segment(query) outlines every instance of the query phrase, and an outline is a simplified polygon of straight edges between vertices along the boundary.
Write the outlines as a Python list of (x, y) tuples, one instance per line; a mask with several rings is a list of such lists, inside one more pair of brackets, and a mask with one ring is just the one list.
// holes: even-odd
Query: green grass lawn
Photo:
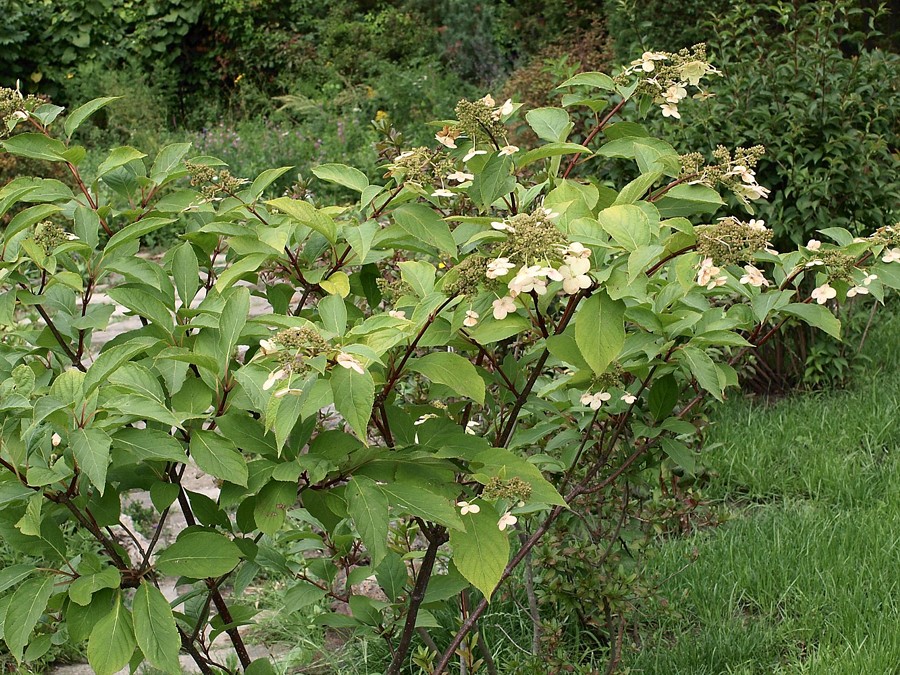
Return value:
[[(873, 360), (871, 371), (848, 390), (801, 395), (770, 404), (737, 397), (715, 415), (709, 441), (722, 443), (703, 458), (717, 474), (705, 494), (726, 504), (733, 520), (719, 528), (662, 544), (651, 563), (662, 579), (671, 576), (663, 588), (674, 610), (629, 658), (631, 672), (661, 674), (778, 673), (875, 674), (900, 673), (900, 317), (885, 311), (865, 350)], [(699, 556), (689, 563), (695, 549)]]

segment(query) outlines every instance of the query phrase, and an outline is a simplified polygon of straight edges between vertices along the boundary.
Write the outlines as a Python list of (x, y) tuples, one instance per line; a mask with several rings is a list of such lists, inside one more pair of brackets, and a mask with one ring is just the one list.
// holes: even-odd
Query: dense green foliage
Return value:
[[(252, 623), (257, 609), (240, 598), (250, 582), (273, 573), (289, 580), (284, 615), (329, 598), (350, 609), (320, 614), (318, 623), (383, 641), (392, 675), (417, 667), (438, 675), (460, 658), (470, 673), (494, 661), (477, 628), (491, 600), (524, 562), (535, 658), (555, 657), (566, 630), (593, 633), (613, 670), (624, 656), (622, 635), (654, 592), (632, 568), (640, 550), (660, 534), (679, 531), (697, 504), (678, 487), (681, 476), (695, 475), (705, 399), (720, 401), (737, 382), (736, 364), (793, 320), (838, 336), (841, 326), (825, 303), (858, 295), (883, 302), (885, 290), (900, 288), (900, 230), (886, 225), (864, 239), (836, 226), (822, 232), (835, 243), (778, 253), (764, 224), (731, 216), (709, 222), (729, 195), (747, 208), (767, 195), (753, 173), (765, 150), (758, 146), (683, 154), (627, 118), (632, 112), (678, 118), (678, 104), (717, 74), (701, 45), (674, 53), (646, 52), (615, 75), (581, 72), (561, 84), (564, 106), (529, 109), (488, 97), (460, 101), (428, 146), (404, 146), (388, 125), (380, 125), (384, 176), (376, 182), (354, 167), (332, 162), (313, 167), (315, 177), (336, 188), (337, 203), (319, 198), (300, 181), (278, 198), (271, 189), (292, 167), (268, 167), (250, 182), (187, 143), (167, 144), (152, 160), (131, 145), (104, 150), (93, 164), (74, 134), (89, 118), (117, 103), (108, 96), (70, 111), (9, 89), (0, 91), (8, 155), (66, 168), (69, 181), (22, 175), (0, 189), (0, 216), (10, 213), (2, 245), (2, 408), (0, 412), (0, 531), (10, 545), (40, 559), (2, 570), (3, 640), (18, 663), (41, 659), (53, 643), (86, 644), (89, 663), (100, 675), (144, 662), (174, 674), (182, 651), (204, 672), (271, 672), (267, 660), (252, 662), (237, 626)], [(134, 490), (148, 493), (159, 522), (150, 539), (127, 550), (113, 536), (122, 523), (122, 497)], [(171, 226), (179, 237), (157, 265), (136, 255), (141, 236)], [(227, 634), (240, 666), (224, 668), (209, 653), (208, 632)], [(605, 159), (628, 169), (615, 189), (589, 173)], [(189, 467), (218, 481), (216, 499), (191, 489), (184, 476)], [(106, 340), (113, 307), (104, 296), (141, 321)], [(173, 542), (158, 537), (174, 508), (188, 525)], [(509, 142), (513, 119), (528, 125), (534, 142), (521, 149)], [(594, 118), (583, 144), (572, 142), (573, 116)], [(163, 578), (175, 578), (188, 595), (172, 600), (161, 592)], [(536, 594), (532, 559), (540, 570), (542, 592)], [(366, 579), (377, 586), (378, 595), (357, 590)], [(589, 584), (600, 569), (605, 583)]]
[[(118, 0), (0, 0), (0, 79), (20, 90), (1, 89), (0, 270), (0, 637), (12, 668), (31, 668), (82, 651), (99, 674), (142, 661), (174, 674), (179, 650), (206, 672), (271, 673), (264, 659), (251, 665), (239, 631), (267, 607), (256, 634), (305, 635), (288, 661), (312, 662), (332, 628), (363, 639), (327, 661), (336, 672), (446, 672), (452, 659), (467, 673), (610, 669), (741, 671), (755, 656), (774, 670), (804, 662), (846, 671), (869, 634), (852, 623), (855, 611), (893, 627), (896, 613), (866, 600), (888, 576), (852, 587), (851, 563), (822, 575), (819, 562), (851, 546), (853, 518), (836, 510), (888, 495), (858, 521), (879, 538), (896, 496), (882, 471), (894, 426), (880, 423), (893, 389), (855, 421), (828, 412), (832, 399), (806, 399), (786, 416), (732, 404), (717, 414), (726, 431), (706, 436), (709, 406), (739, 381), (760, 392), (852, 382), (873, 365), (870, 338), (884, 343), (885, 292), (900, 287), (897, 57), (882, 34), (886, 16), (870, 2), (608, 3), (506, 1)], [(819, 589), (790, 576), (759, 584), (753, 571), (771, 554), (823, 580)], [(822, 407), (835, 446), (809, 463), (813, 439), (793, 430)], [(680, 578), (697, 599), (673, 604), (665, 584), (709, 537), (711, 556)], [(895, 661), (896, 642), (888, 628), (872, 635), (871, 670)], [(764, 540), (767, 532), (790, 534), (795, 508), (808, 559)], [(834, 607), (837, 627), (805, 620), (842, 586), (856, 589)], [(755, 451), (725, 456), (748, 414), (773, 421), (740, 438)], [(712, 590), (704, 584), (724, 559), (739, 555), (745, 564)], [(207, 632), (226, 634), (234, 652), (224, 666), (209, 651)], [(717, 628), (690, 645), (671, 636), (698, 619)], [(112, 301), (136, 321), (110, 341)], [(184, 477), (196, 470), (221, 487), (213, 501)], [(752, 517), (745, 505), (780, 495), (785, 508)], [(189, 528), (176, 541), (164, 533), (171, 512), (183, 514)], [(861, 550), (863, 564), (883, 567), (888, 548)], [(722, 536), (679, 537), (734, 518)], [(174, 602), (157, 589), (176, 580), (187, 595)], [(135, 254), (146, 245), (163, 251), (156, 260)], [(835, 527), (834, 541), (815, 540), (822, 527)], [(122, 545), (131, 523), (142, 539)], [(648, 640), (639, 654), (628, 636)]]

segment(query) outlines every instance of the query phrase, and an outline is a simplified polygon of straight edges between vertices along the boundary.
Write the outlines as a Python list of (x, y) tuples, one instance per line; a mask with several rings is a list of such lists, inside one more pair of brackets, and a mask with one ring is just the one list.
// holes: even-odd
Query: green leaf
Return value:
[(650, 137), (632, 136), (624, 136), (610, 141), (602, 146), (595, 154), (599, 156), (626, 158), (635, 160), (642, 174), (658, 170), (662, 170), (668, 176), (676, 177), (680, 173), (681, 165), (678, 153), (672, 145), (662, 140)]
[(131, 617), (118, 596), (111, 611), (98, 621), (91, 632), (88, 644), (87, 654), (89, 663), (97, 675), (112, 675), (126, 666), (132, 657), (136, 644)]
[(499, 341), (518, 334), (531, 328), (530, 322), (523, 316), (516, 314), (512, 314), (500, 321), (493, 320), (480, 322), (476, 327), (468, 330), (469, 335), (479, 344), (485, 345)]
[(464, 577), (484, 594), (485, 598), (489, 600), (498, 584), (509, 559), (510, 546), (507, 534), (498, 527), (499, 516), (492, 505), (482, 502), (478, 513), (469, 513), (461, 517), (466, 530), (450, 532), (450, 545), (453, 551), (452, 561), (457, 569)]
[(259, 269), (270, 257), (267, 253), (252, 253), (236, 261), (219, 274), (214, 286), (219, 293), (222, 293), (229, 288), (246, 275), (255, 274)]
[(235, 447), (232, 441), (212, 431), (196, 430), (191, 434), (190, 447), (191, 455), (199, 468), (217, 478), (246, 487), (248, 479), (248, 469), (245, 459)]
[[(16, 523), (16, 528), (25, 535), (34, 536), (40, 536), (41, 524), (42, 519), (41, 514), (44, 499), (44, 495), (40, 491), (34, 493), (28, 500), (24, 514)], [(28, 475), (34, 474), (34, 468), (29, 468)]]
[(266, 202), (267, 204), (280, 210), (304, 225), (320, 233), (332, 244), (336, 242), (337, 236), (337, 226), (331, 217), (319, 211), (308, 202), (301, 200), (295, 200), (288, 197), (280, 197)]
[(92, 100), (86, 103), (74, 110), (67, 116), (64, 125), (65, 135), (70, 138), (80, 125), (98, 110), (121, 97), (104, 97)]
[(367, 429), (374, 402), (374, 392), (375, 386), (371, 375), (367, 371), (361, 374), (352, 369), (337, 366), (332, 370), (331, 383), (334, 394), (335, 407), (361, 440), (367, 444)]
[(358, 227), (346, 227), (343, 232), (348, 244), (350, 245), (357, 258), (357, 262), (362, 263), (367, 257), (372, 245), (375, 234), (380, 228), (379, 224), (375, 220), (370, 220), (360, 224)]
[(306, 581), (300, 581), (285, 592), (284, 597), (284, 611), (288, 613), (292, 613), (302, 608), (313, 604), (325, 597), (326, 591)]
[(516, 164), (520, 169), (541, 159), (569, 154), (592, 154), (592, 151), (587, 147), (574, 143), (562, 143), (555, 142), (545, 144), (539, 147), (526, 152), (517, 158)]
[(667, 374), (654, 380), (648, 395), (648, 406), (651, 413), (657, 421), (661, 421), (669, 416), (677, 403), (679, 391), (677, 382), (671, 374)]
[(85, 375), (83, 380), (84, 396), (89, 396), (99, 385), (107, 383), (110, 374), (132, 358), (157, 342), (155, 338), (143, 338), (133, 340), (123, 344), (113, 346), (105, 350), (98, 356)]
[(540, 139), (550, 142), (564, 142), (573, 126), (570, 120), (568, 112), (561, 108), (551, 107), (544, 107), (528, 111), (525, 116), (530, 127)]
[(711, 394), (718, 400), (723, 400), (723, 384), (719, 378), (719, 373), (712, 359), (703, 351), (695, 347), (687, 346), (680, 350), (681, 357), (700, 386)]
[(403, 261), (398, 264), (401, 274), (401, 280), (408, 284), (419, 297), (424, 299), (434, 292), (436, 271), (433, 265), (426, 262), (418, 261)]
[(150, 488), (150, 495), (153, 506), (161, 513), (172, 505), (180, 493), (179, 485), (171, 483), (159, 481), (154, 481)]
[(347, 309), (344, 300), (338, 295), (329, 295), (318, 302), (317, 309), (324, 328), (329, 331), (338, 335), (342, 335), (345, 332), (347, 323)]
[(341, 164), (336, 164), (323, 164), (312, 169), (313, 174), (322, 180), (329, 182), (338, 184), (361, 193), (369, 186), (369, 182), (366, 176), (362, 172), (355, 168)]
[(73, 581), (69, 586), (68, 593), (72, 601), (81, 606), (86, 606), (90, 604), (93, 594), (101, 589), (114, 589), (119, 588), (121, 581), (121, 575), (115, 567), (107, 566), (98, 572), (81, 576)]
[(197, 294), (200, 285), (199, 272), (199, 262), (191, 244), (187, 242), (176, 248), (172, 258), (172, 272), (174, 283), (183, 306), (187, 307)]
[(252, 200), (257, 200), (266, 188), (283, 175), (295, 167), (291, 166), (285, 166), (273, 169), (269, 169), (264, 171), (255, 178), (249, 189)]
[(613, 205), (623, 205), (632, 204), (639, 200), (664, 173), (661, 171), (655, 171), (643, 174), (623, 187), (616, 199)]
[(641, 274), (644, 274), (665, 250), (663, 246), (654, 244), (649, 246), (640, 247), (631, 252), (628, 259), (628, 280), (629, 284), (633, 283)]
[(146, 154), (130, 146), (122, 146), (114, 149), (100, 165), (97, 171), (97, 179), (116, 169), (127, 164), (132, 161), (146, 157)]
[(278, 532), (284, 523), (288, 509), (292, 508), (297, 500), (297, 483), (272, 480), (263, 487), (257, 495), (254, 507), (254, 518), (258, 529), (265, 534), (271, 536)]
[(832, 313), (827, 307), (816, 304), (792, 303), (781, 309), (785, 313), (799, 318), (809, 325), (822, 330), (833, 337), (839, 340), (841, 339), (841, 323)]
[(419, 241), (436, 248), (448, 254), (452, 257), (456, 257), (457, 249), (455, 241), (446, 222), (434, 211), (430, 208), (421, 204), (403, 204), (392, 212), (395, 221), (406, 233)]
[(661, 217), (666, 218), (716, 212), (724, 203), (720, 194), (714, 189), (701, 185), (678, 185), (667, 192), (663, 198), (655, 202)]
[(447, 498), (411, 483), (392, 482), (380, 486), (381, 490), (388, 498), (389, 503), (394, 507), (403, 511), (449, 528), (458, 529), (464, 529), (459, 515), (453, 504)]
[(103, 258), (109, 258), (118, 249), (129, 243), (137, 240), (142, 236), (159, 229), (176, 221), (171, 219), (170, 218), (146, 218), (123, 228), (114, 234), (110, 239), (106, 245), (103, 252)]
[(660, 440), (661, 447), (668, 457), (679, 466), (692, 475), (696, 474), (696, 461), (695, 454), (684, 443), (668, 437), (662, 437)]
[(817, 230), (823, 235), (833, 240), (840, 246), (847, 246), (853, 243), (854, 235), (843, 227), (831, 227)]
[(0, 572), (0, 594), (13, 586), (17, 585), (37, 570), (34, 565), (26, 564), (18, 564), (3, 568)]
[(61, 210), (59, 206), (52, 204), (39, 204), (19, 211), (9, 222), (4, 231), (4, 240), (7, 242), (11, 241), (14, 236), (20, 232), (31, 227), (40, 221), (45, 219)]
[(14, 136), (0, 143), (7, 152), (17, 156), (40, 160), (55, 162), (64, 161), (63, 155), (66, 151), (66, 145), (57, 139), (50, 138), (38, 133), (22, 133)]
[(245, 671), (245, 675), (277, 675), (277, 672), (269, 659), (264, 657), (255, 660), (249, 664)]
[(583, 72), (572, 77), (556, 87), (557, 89), (576, 86), (587, 86), (593, 88), (597, 88), (612, 92), (616, 91), (615, 83), (610, 76), (600, 72)]
[(132, 610), (135, 635), (137, 643), (146, 659), (152, 666), (172, 675), (178, 675), (181, 671), (178, 655), (181, 647), (181, 643), (173, 614), (168, 602), (160, 591), (146, 581), (142, 581), (134, 597)]
[(621, 246), (629, 251), (633, 251), (643, 246), (647, 246), (651, 240), (651, 229), (649, 220), (645, 212), (637, 206), (631, 205), (615, 205), (600, 211), (597, 217), (600, 226)]
[(222, 576), (235, 568), (242, 557), (240, 549), (231, 541), (220, 533), (194, 531), (184, 534), (173, 544), (160, 554), (156, 567), (164, 574), (175, 576), (183, 576), (194, 579), (201, 579)]
[(108, 291), (108, 296), (134, 313), (147, 319), (170, 334), (174, 329), (174, 319), (169, 309), (160, 299), (158, 295), (149, 291), (138, 285), (126, 285), (113, 288)]
[(487, 162), (481, 171), (476, 175), (468, 192), (470, 199), (483, 211), (487, 210), (496, 200), (514, 191), (516, 183), (515, 179), (510, 173), (512, 166), (512, 159), (508, 156), (494, 154)]
[(117, 432), (112, 436), (115, 447), (124, 447), (140, 461), (160, 461), (185, 463), (187, 458), (180, 442), (169, 434), (159, 430), (127, 428)]
[(160, 150), (153, 163), (150, 170), (150, 180), (157, 185), (162, 185), (168, 182), (177, 171), (180, 164), (185, 156), (190, 150), (192, 144), (188, 142), (168, 144)]
[(389, 516), (389, 507), (388, 500), (373, 479), (363, 476), (354, 476), (347, 485), (345, 496), (347, 500), (349, 513), (370, 556), (372, 566), (377, 566), (386, 555), (388, 551), (387, 547)]
[(625, 341), (624, 318), (625, 307), (621, 302), (612, 300), (605, 292), (598, 292), (583, 302), (575, 318), (575, 340), (581, 354), (596, 375), (601, 375), (621, 351)]
[(111, 438), (106, 432), (99, 429), (90, 428), (86, 429), (77, 429), (70, 434), (70, 440), (75, 458), (82, 470), (101, 495), (104, 493), (111, 443)]
[(240, 335), (245, 325), (249, 315), (250, 299), (249, 290), (245, 287), (237, 287), (232, 290), (221, 313), (219, 323), (219, 337), (217, 348), (221, 368), (226, 372), (233, 352), (240, 339)]
[(483, 406), (485, 397), (485, 384), (474, 366), (466, 359), (457, 354), (446, 352), (434, 352), (423, 357), (411, 360), (408, 366), (410, 370), (420, 373), (433, 382), (446, 385), (461, 396), (473, 399)]
[(375, 575), (379, 585), (390, 601), (395, 601), (405, 593), (406, 587), (409, 581), (409, 574), (406, 566), (402, 558), (396, 552), (389, 552), (381, 563), (375, 567)]
[(539, 469), (526, 459), (504, 448), (488, 448), (471, 456), (471, 463), (482, 465), (478, 473), (500, 476), (506, 479), (516, 477), (528, 483), (532, 489), (530, 501), (552, 505), (567, 506), (564, 499), (550, 482), (546, 480)]
[(347, 274), (342, 271), (335, 271), (327, 279), (323, 279), (319, 284), (321, 288), (331, 295), (336, 295), (342, 298), (346, 298), (350, 292), (350, 279)]
[(5, 641), (10, 652), (18, 661), (22, 660), (24, 650), (35, 627), (40, 619), (53, 592), (54, 577), (40, 577), (27, 580), (21, 584), (12, 596), (3, 624)]

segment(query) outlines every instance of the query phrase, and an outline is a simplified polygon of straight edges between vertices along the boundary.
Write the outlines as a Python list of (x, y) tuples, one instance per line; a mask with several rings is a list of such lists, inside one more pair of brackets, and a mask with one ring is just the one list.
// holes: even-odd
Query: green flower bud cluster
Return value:
[(401, 178), (411, 182), (420, 183), (430, 182), (433, 171), (431, 167), (431, 152), (428, 147), (420, 146), (408, 151), (401, 153), (393, 160), (391, 168), (385, 177)]
[[(671, 87), (689, 84), (698, 88), (700, 79), (709, 74), (719, 74), (709, 63), (706, 44), (700, 43), (688, 48), (684, 48), (675, 53), (662, 51), (656, 52), (647, 52), (614, 78), (617, 84), (626, 85), (636, 73), (640, 78), (636, 90), (636, 94), (646, 94), (659, 98)], [(685, 97), (684, 91), (680, 97)]]
[(74, 237), (68, 233), (60, 226), (50, 221), (42, 221), (35, 226), (33, 239), (42, 249), (47, 256), (58, 246)]
[(394, 301), (405, 295), (414, 295), (414, 290), (398, 276), (390, 278), (386, 277), (380, 277), (376, 280), (376, 284), (384, 299), (389, 304), (393, 304)]
[(273, 338), (274, 342), (288, 349), (302, 352), (310, 356), (314, 356), (319, 353), (327, 349), (327, 343), (317, 331), (310, 327), (304, 326), (290, 328), (279, 331)]
[(857, 257), (853, 255), (845, 253), (839, 249), (823, 249), (816, 252), (816, 259), (821, 260), (827, 268), (829, 279), (844, 281), (854, 286), (853, 273), (856, 265)]
[(447, 292), (452, 295), (472, 296), (477, 295), (480, 283), (485, 279), (489, 258), (477, 255), (470, 255), (453, 268), (448, 274), (454, 274), (445, 287)]
[(772, 233), (757, 221), (746, 223), (732, 217), (720, 220), (719, 223), (700, 226), (694, 229), (697, 235), (697, 249), (703, 258), (711, 258), (716, 266), (722, 266), (744, 262), (751, 262), (755, 253), (766, 249)]
[(594, 378), (594, 387), (600, 390), (604, 390), (621, 387), (624, 383), (626, 372), (619, 362), (613, 362), (605, 372)]
[(282, 370), (286, 373), (298, 373), (306, 370), (306, 360), (322, 353), (328, 349), (328, 344), (315, 329), (303, 326), (280, 330), (270, 341), (285, 349), (280, 349), (274, 354)]
[(873, 242), (891, 248), (900, 246), (900, 222), (892, 226), (884, 226), (875, 231), (869, 238)]
[(506, 129), (496, 113), (496, 108), (492, 105), (493, 101), (488, 102), (482, 99), (471, 101), (464, 99), (458, 102), (455, 111), (460, 127), (475, 144), (480, 136), (487, 136), (487, 139), (496, 141), (501, 138), (505, 137)]
[(499, 254), (508, 257), (511, 261), (525, 265), (543, 261), (561, 260), (561, 250), (568, 245), (567, 237), (550, 221), (547, 210), (539, 208), (531, 214), (517, 214), (504, 221), (508, 237)]
[(0, 119), (4, 122), (0, 130), (0, 137), (6, 137), (9, 132), (8, 128), (15, 118), (25, 119), (28, 113), (32, 111), (42, 103), (41, 99), (32, 95), (23, 96), (19, 90), (15, 89), (0, 87)]
[(756, 145), (748, 148), (738, 147), (733, 153), (720, 144), (713, 152), (715, 163), (707, 165), (704, 157), (701, 153), (693, 152), (681, 156), (682, 177), (691, 177), (691, 182), (699, 183), (715, 188), (718, 184), (734, 192), (741, 198), (748, 185), (755, 183), (755, 168), (765, 152), (764, 146)]
[(481, 497), (488, 501), (494, 501), (502, 499), (512, 502), (527, 502), (531, 495), (532, 491), (531, 485), (522, 479), (515, 477), (505, 480), (498, 477), (492, 477), (485, 485)]
[(185, 166), (191, 177), (191, 185), (196, 187), (202, 184), (201, 193), (204, 199), (208, 201), (222, 199), (222, 195), (232, 195), (243, 185), (248, 181), (233, 176), (227, 169), (216, 170), (212, 167), (188, 161), (184, 161)]

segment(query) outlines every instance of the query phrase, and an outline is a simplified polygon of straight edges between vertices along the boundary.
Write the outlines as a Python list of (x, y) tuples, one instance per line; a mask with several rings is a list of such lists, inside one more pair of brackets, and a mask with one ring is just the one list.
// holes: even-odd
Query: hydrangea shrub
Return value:
[[(152, 160), (133, 147), (115, 147), (88, 177), (79, 170), (86, 151), (71, 140), (80, 123), (113, 99), (97, 99), (73, 111), (4, 90), (5, 152), (66, 167), (72, 181), (22, 176), (0, 189), (0, 216), (8, 214), (0, 260), (0, 388), (0, 531), (5, 540), (41, 560), (0, 571), (0, 607), (7, 649), (22, 662), (39, 658), (56, 641), (86, 642), (90, 664), (101, 675), (143, 663), (176, 674), (179, 653), (189, 654), (203, 673), (224, 670), (209, 653), (210, 639), (225, 632), (244, 672), (271, 672), (267, 661), (251, 662), (238, 627), (252, 621), (255, 610), (240, 597), (256, 577), (273, 572), (293, 578), (280, 611), (291, 612), (328, 598), (347, 604), (350, 614), (324, 613), (321, 623), (377, 634), (391, 648), (390, 674), (407, 668), (412, 647), (462, 592), (476, 597), (427, 668), (444, 673), (501, 586), (570, 505), (662, 463), (693, 471), (701, 407), (738, 383), (735, 365), (787, 323), (800, 321), (837, 336), (840, 328), (828, 305), (858, 294), (882, 301), (886, 289), (900, 287), (900, 229), (887, 227), (862, 240), (837, 227), (792, 253), (772, 250), (766, 223), (732, 214), (715, 220), (727, 189), (746, 203), (767, 197), (753, 170), (763, 148), (719, 149), (713, 158), (680, 154), (624, 114), (659, 114), (677, 121), (682, 98), (706, 95), (706, 81), (717, 75), (700, 46), (677, 53), (647, 52), (616, 76), (584, 72), (561, 84), (562, 106), (528, 110), (487, 97), (457, 105), (457, 119), (438, 122), (432, 146), (406, 148), (383, 142), (384, 177), (375, 182), (352, 166), (321, 164), (314, 175), (347, 190), (342, 204), (312, 204), (300, 190), (275, 198), (266, 189), (291, 167), (272, 168), (250, 181), (235, 177), (216, 158), (192, 155), (189, 143), (168, 145)], [(121, 498), (134, 490), (148, 491), (160, 522), (155, 535), (135, 550), (121, 546)], [(180, 242), (156, 262), (137, 255), (141, 236), (174, 223), (181, 228)], [(633, 165), (633, 180), (614, 187), (591, 179), (591, 167), (610, 160)], [(188, 466), (214, 477), (221, 489), (215, 501), (183, 484)], [(140, 326), (101, 341), (115, 305), (140, 318)], [(522, 117), (541, 141), (530, 149), (509, 144), (506, 125)], [(571, 139), (571, 108), (587, 109), (596, 121), (586, 139)], [(180, 510), (189, 526), (172, 543), (158, 543), (172, 510)], [(177, 577), (191, 592), (171, 604), (159, 589), (162, 576)], [(375, 579), (380, 596), (355, 592), (365, 579)], [(797, 290), (811, 276), (816, 289), (809, 298)]]

